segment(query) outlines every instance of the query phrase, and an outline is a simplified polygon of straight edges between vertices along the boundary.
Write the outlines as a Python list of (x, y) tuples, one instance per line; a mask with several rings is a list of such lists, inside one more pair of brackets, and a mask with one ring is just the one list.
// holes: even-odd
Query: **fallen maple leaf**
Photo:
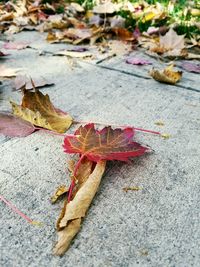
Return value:
[(185, 35), (178, 35), (171, 27), (168, 32), (163, 36), (160, 36), (159, 43), (156, 45), (152, 45), (154, 46), (150, 48), (150, 51), (162, 54), (165, 53), (167, 54), (164, 56), (177, 56), (182, 55), (182, 51), (185, 47), (185, 43), (184, 39)]
[(67, 153), (77, 153), (86, 156), (90, 160), (97, 162), (101, 160), (114, 160), (127, 161), (131, 157), (139, 156), (143, 154), (149, 150), (149, 148), (141, 146), (140, 144), (132, 141), (134, 134), (134, 128), (117, 129), (113, 129), (109, 126), (104, 128), (101, 130), (96, 130), (93, 123), (84, 126), (80, 126), (73, 136), (66, 136), (64, 140), (64, 151)]
[[(19, 90), (23, 88), (30, 90), (34, 88), (40, 88), (46, 86), (50, 86), (54, 84), (55, 83), (49, 82), (44, 78), (42, 77), (32, 78), (32, 82), (31, 79), (24, 75), (20, 75), (15, 78), (13, 83), (14, 87), (15, 90)], [(33, 85), (34, 83), (34, 87)]]
[[(81, 127), (75, 132), (74, 136), (66, 136), (64, 140), (64, 151), (68, 153), (75, 153), (82, 154), (76, 166), (70, 164), (70, 168), (72, 171), (71, 178), (72, 182), (69, 189), (68, 202), (66, 201), (57, 223), (58, 237), (58, 241), (54, 249), (54, 253), (57, 255), (62, 255), (68, 248), (71, 241), (80, 229), (82, 220), (84, 217), (95, 195), (106, 167), (106, 160), (117, 160), (126, 161), (131, 157), (142, 155), (150, 149), (132, 141), (134, 134), (134, 128), (117, 129), (113, 129), (110, 127), (106, 127), (99, 131), (94, 128), (94, 124), (91, 123)], [(95, 169), (94, 164), (96, 164)]]
[(59, 133), (64, 133), (71, 126), (72, 122), (72, 117), (68, 114), (60, 110), (55, 108), (51, 102), (49, 97), (46, 93), (46, 95), (43, 95), (39, 90), (35, 90), (35, 92), (32, 92), (25, 89), (24, 94), (21, 105), (17, 105), (17, 104), (11, 101), (12, 108), (13, 112), (13, 114), (21, 118), (30, 122), (35, 125), (51, 130), (55, 131)]
[(29, 135), (35, 131), (35, 130), (34, 126), (30, 123), (17, 117), (12, 115), (13, 114), (5, 113), (0, 113), (0, 134), (11, 137), (24, 137)]
[(185, 43), (184, 39), (185, 35), (178, 35), (171, 27), (168, 32), (163, 36), (160, 36), (160, 46), (163, 47), (168, 51), (168, 50), (172, 50), (176, 49), (181, 50), (185, 47)]
[(127, 59), (126, 62), (126, 63), (134, 65), (149, 65), (153, 64), (149, 61), (144, 59), (132, 57), (131, 57)]
[(149, 73), (154, 79), (160, 82), (174, 85), (175, 84), (180, 80), (182, 76), (182, 72), (180, 71), (173, 71), (173, 65), (170, 65), (170, 66), (166, 68), (163, 70), (157, 70), (153, 68)]

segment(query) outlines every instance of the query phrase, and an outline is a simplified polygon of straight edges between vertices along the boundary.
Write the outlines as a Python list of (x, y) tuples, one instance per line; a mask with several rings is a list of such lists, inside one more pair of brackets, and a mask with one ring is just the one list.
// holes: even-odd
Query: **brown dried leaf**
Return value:
[(175, 57), (178, 56), (182, 56), (182, 51), (185, 47), (185, 43), (184, 39), (185, 35), (177, 35), (177, 34), (171, 27), (170, 29), (164, 36), (160, 36), (159, 43), (155, 45), (155, 43), (150, 49), (150, 51), (160, 54), (163, 54), (167, 52), (166, 56), (171, 56)]
[(117, 40), (113, 40), (113, 41), (108, 42), (109, 51), (109, 55), (113, 55), (120, 56), (125, 55), (131, 52), (131, 45), (129, 44), (124, 43), (121, 41)]
[[(58, 241), (54, 249), (54, 254), (58, 255), (62, 255), (68, 248), (71, 242), (71, 241), (78, 232), (81, 226), (81, 222), (85, 215), (95, 195), (100, 183), (102, 177), (105, 170), (106, 161), (101, 161), (97, 163), (95, 168), (91, 174), (92, 162), (86, 159), (80, 167), (79, 172), (77, 176), (79, 185), (78, 191), (73, 194), (75, 194), (73, 200), (68, 203), (66, 203), (64, 209), (63, 209), (57, 225), (58, 229)], [(85, 172), (84, 174), (81, 170), (82, 167)], [(85, 167), (87, 163), (88, 167), (86, 169)]]
[(160, 82), (174, 85), (175, 84), (180, 80), (182, 76), (182, 72), (180, 71), (173, 71), (173, 65), (170, 65), (170, 66), (161, 71), (159, 70), (154, 69), (150, 70), (149, 74), (156, 80)]

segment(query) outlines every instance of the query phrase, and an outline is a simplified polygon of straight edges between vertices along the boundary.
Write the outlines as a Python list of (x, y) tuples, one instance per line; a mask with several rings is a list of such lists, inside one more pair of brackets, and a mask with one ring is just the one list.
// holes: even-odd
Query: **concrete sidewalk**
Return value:
[[(66, 160), (71, 157), (64, 153), (62, 148), (63, 138), (41, 132), (37, 132), (25, 138), (11, 138), (0, 137), (0, 193), (33, 219), (44, 223), (43, 227), (31, 226), (1, 202), (0, 205), (0, 244), (1, 248), (0, 265), (6, 267), (46, 266), (89, 267), (105, 266), (122, 267), (146, 266), (159, 267), (177, 267), (200, 266), (199, 248), (200, 244), (199, 210), (200, 144), (200, 75), (185, 72), (181, 81), (176, 87), (159, 83), (149, 77), (148, 72), (151, 66), (139, 67), (126, 64), (123, 57), (118, 57), (96, 64), (96, 60), (86, 61), (79, 60), (77, 65), (73, 70), (65, 57), (52, 56), (51, 52), (57, 51), (68, 45), (62, 44), (49, 45), (39, 33), (23, 32), (14, 36), (16, 40), (32, 40), (31, 48), (16, 51), (10, 50), (10, 57), (1, 64), (15, 68), (22, 68), (19, 74), (40, 75), (55, 82), (55, 86), (43, 89), (42, 92), (49, 94), (53, 103), (61, 109), (67, 111), (76, 119), (84, 121), (101, 121), (121, 125), (127, 124), (148, 129), (157, 130), (171, 134), (171, 139), (165, 140), (152, 135), (136, 134), (137, 141), (150, 145), (155, 152), (144, 157), (134, 159), (128, 164), (117, 162), (109, 163), (101, 186), (83, 223), (81, 232), (77, 236), (66, 254), (61, 258), (52, 255), (52, 247), (56, 240), (55, 222), (62, 206), (62, 202), (51, 206), (49, 199), (57, 186), (66, 183)], [(10, 110), (8, 98), (20, 101), (21, 95), (17, 92), (12, 92), (11, 79), (0, 84), (0, 110)], [(132, 52), (147, 58), (156, 66), (164, 66), (164, 64), (137, 52)], [(122, 187), (139, 186), (142, 190), (125, 192)], [(162, 128), (154, 124), (161, 119), (165, 124)]]

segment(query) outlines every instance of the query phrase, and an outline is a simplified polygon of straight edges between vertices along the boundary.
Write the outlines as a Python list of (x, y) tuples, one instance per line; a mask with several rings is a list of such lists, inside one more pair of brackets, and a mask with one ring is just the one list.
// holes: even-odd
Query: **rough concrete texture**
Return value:
[[(140, 158), (131, 160), (128, 164), (117, 162), (108, 163), (107, 170), (99, 190), (83, 223), (81, 232), (76, 237), (67, 253), (61, 258), (52, 255), (52, 247), (56, 240), (55, 222), (63, 203), (51, 205), (49, 199), (57, 186), (66, 183), (66, 160), (71, 157), (63, 153), (62, 144), (62, 137), (53, 136), (43, 132), (37, 132), (25, 138), (0, 138), (0, 182), (1, 194), (33, 219), (44, 223), (43, 227), (32, 226), (10, 210), (4, 203), (0, 203), (0, 242), (1, 248), (0, 265), (5, 267), (42, 266), (95, 267), (99, 266), (118, 267), (150, 266), (155, 267), (184, 267), (200, 265), (199, 247), (200, 243), (199, 211), (200, 119), (200, 111), (199, 76), (184, 72), (182, 81), (176, 86), (164, 85), (150, 79), (147, 72), (152, 66), (140, 67), (126, 65), (122, 57), (109, 60), (97, 65), (94, 60), (85, 62), (81, 60), (73, 70), (65, 57), (57, 57), (47, 54), (39, 55), (39, 51), (55, 51), (67, 45), (47, 45), (42, 34), (25, 32), (17, 35), (13, 38), (20, 40), (32, 40), (31, 48), (18, 51), (10, 51), (10, 56), (3, 64), (11, 67), (22, 68), (19, 74), (41, 75), (54, 81), (55, 86), (41, 90), (49, 94), (54, 104), (72, 115), (76, 119), (86, 121), (101, 121), (121, 125), (127, 124), (154, 130), (158, 130), (171, 134), (171, 139), (164, 140), (155, 136), (137, 133), (136, 140), (149, 145), (155, 152)], [(21, 94), (12, 91), (10, 80), (0, 85), (0, 110), (9, 110), (8, 97), (20, 102)], [(126, 192), (122, 190), (127, 186), (139, 186), (142, 190)], [(155, 125), (156, 120), (161, 120), (166, 124), (162, 128)], [(146, 57), (154, 63), (163, 67), (165, 63), (157, 63), (154, 59)]]

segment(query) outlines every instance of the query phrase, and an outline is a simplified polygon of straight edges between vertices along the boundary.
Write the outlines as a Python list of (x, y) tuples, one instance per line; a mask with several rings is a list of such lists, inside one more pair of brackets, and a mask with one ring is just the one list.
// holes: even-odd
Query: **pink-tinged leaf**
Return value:
[(25, 49), (27, 46), (28, 48), (29, 43), (27, 42), (7, 42), (9, 43), (5, 43), (3, 46), (4, 49), (14, 50), (18, 50)]
[(137, 26), (133, 32), (133, 35), (136, 40), (141, 36), (141, 33), (138, 27)]
[(73, 47), (72, 49), (68, 49), (68, 51), (77, 52), (84, 52), (90, 50), (88, 48), (84, 47)]
[(182, 68), (187, 71), (189, 72), (200, 73), (200, 64), (197, 64), (188, 62), (184, 62), (181, 64), (181, 68)]
[(77, 153), (86, 156), (90, 160), (97, 162), (101, 160), (114, 160), (127, 161), (129, 158), (142, 155), (150, 149), (143, 146), (138, 143), (133, 142), (134, 130), (133, 128), (128, 128), (122, 129), (118, 128), (113, 130), (110, 126), (104, 128), (100, 130), (95, 129), (94, 124), (91, 123), (84, 126), (80, 126), (73, 136), (66, 136), (64, 140), (64, 151), (67, 153)]
[(27, 136), (31, 134), (35, 131), (35, 127), (30, 123), (26, 121), (12, 115), (13, 114), (6, 113), (2, 112), (4, 113), (0, 113), (0, 134), (11, 137), (23, 137)]
[(127, 59), (126, 62), (126, 63), (134, 65), (151, 65), (152, 63), (147, 60), (146, 60), (139, 58), (133, 57), (131, 57)]

